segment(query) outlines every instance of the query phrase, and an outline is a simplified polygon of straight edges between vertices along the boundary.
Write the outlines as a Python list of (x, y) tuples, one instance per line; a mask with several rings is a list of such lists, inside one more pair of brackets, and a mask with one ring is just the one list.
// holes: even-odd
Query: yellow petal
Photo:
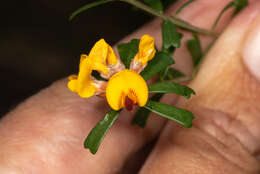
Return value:
[(88, 83), (83, 87), (82, 87), (78, 93), (80, 97), (84, 98), (88, 98), (93, 96), (94, 95), (96, 91), (96, 87), (90, 82)]
[(108, 50), (108, 45), (105, 41), (104, 39), (100, 39), (99, 41), (95, 43), (95, 44), (91, 50), (89, 56), (93, 61), (92, 67), (94, 71), (95, 70), (100, 71), (102, 73), (106, 75), (108, 74), (108, 70), (106, 65), (106, 61)]
[(124, 107), (124, 103), (125, 99), (126, 96), (131, 99), (135, 103), (142, 107), (146, 104), (148, 97), (148, 89), (147, 85), (145, 81), (139, 74), (134, 71), (125, 69), (115, 74), (109, 79), (106, 90), (106, 95), (107, 101), (111, 108), (115, 110), (118, 110)]
[(98, 84), (94, 83), (91, 79), (91, 74), (93, 70), (97, 70), (98, 71), (104, 75), (108, 75), (108, 70), (107, 63), (110, 64), (116, 64), (117, 62), (117, 58), (111, 46), (110, 46), (106, 43), (104, 39), (100, 39), (93, 47), (90, 52), (89, 56), (85, 55), (87, 54), (82, 54), (80, 59), (79, 72), (78, 76), (74, 75), (69, 77), (69, 81), (67, 85), (70, 90), (77, 93), (82, 97), (86, 97), (87, 98), (93, 96), (99, 89), (100, 88), (95, 86)]
[(88, 56), (85, 54), (81, 54), (80, 58), (80, 62), (79, 69), (81, 69), (81, 65), (84, 63), (82, 63)]
[(67, 78), (70, 80), (74, 80), (77, 79), (77, 75), (71, 75)]
[(148, 35), (143, 35), (141, 39), (139, 45), (139, 50), (134, 59), (135, 61), (139, 61), (144, 65), (154, 57), (156, 51), (154, 45), (154, 38)]
[(91, 50), (89, 56), (93, 61), (93, 65), (92, 66), (93, 70), (95, 70), (99, 71), (105, 75), (109, 75), (108, 74), (107, 62), (110, 66), (112, 64), (116, 64), (117, 62), (117, 58), (111, 46), (110, 46), (106, 43), (104, 39), (100, 39), (94, 46)]
[(74, 75), (69, 77), (70, 80), (67, 85), (70, 90), (77, 93), (82, 97), (87, 98), (93, 96), (95, 93), (96, 89), (91, 80), (92, 66), (92, 60), (88, 57), (84, 57), (83, 55), (83, 59), (81, 56), (80, 68), (79, 72), (78, 77)]
[(77, 92), (77, 80), (71, 79), (69, 76), (69, 80), (70, 80), (67, 85), (69, 89), (73, 92)]
[(107, 60), (109, 65), (113, 65), (112, 64), (116, 65), (117, 63), (117, 58), (114, 52), (114, 51), (111, 46), (108, 45), (108, 51)]

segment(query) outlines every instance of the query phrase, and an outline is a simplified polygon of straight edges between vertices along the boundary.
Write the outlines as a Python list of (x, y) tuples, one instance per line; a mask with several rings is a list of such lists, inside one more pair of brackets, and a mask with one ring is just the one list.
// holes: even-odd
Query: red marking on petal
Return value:
[(133, 109), (134, 103), (127, 95), (125, 98), (125, 108), (129, 111), (131, 111)]

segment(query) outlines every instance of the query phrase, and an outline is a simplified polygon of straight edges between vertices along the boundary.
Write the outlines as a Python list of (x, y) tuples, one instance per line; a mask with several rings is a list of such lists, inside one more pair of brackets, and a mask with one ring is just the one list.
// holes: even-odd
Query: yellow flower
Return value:
[[(130, 69), (125, 69), (123, 64), (116, 56), (112, 48), (106, 43), (104, 39), (99, 40), (94, 46), (91, 50), (89, 56), (85, 55), (81, 55), (81, 57), (78, 76), (74, 75), (69, 77), (68, 87), (72, 92), (76, 92), (82, 97), (88, 98), (94, 95), (106, 96), (107, 101), (111, 108), (115, 110), (119, 110), (123, 108), (132, 109), (134, 105), (144, 106), (148, 99), (148, 89), (146, 81), (138, 73), (146, 66), (147, 62), (153, 58), (156, 52), (154, 46), (154, 39), (148, 35), (144, 35), (140, 40), (139, 46), (139, 50), (135, 57), (132, 60), (131, 64)], [(93, 70), (98, 71), (102, 77), (108, 79), (108, 82), (104, 81), (99, 81), (92, 76), (91, 74)]]

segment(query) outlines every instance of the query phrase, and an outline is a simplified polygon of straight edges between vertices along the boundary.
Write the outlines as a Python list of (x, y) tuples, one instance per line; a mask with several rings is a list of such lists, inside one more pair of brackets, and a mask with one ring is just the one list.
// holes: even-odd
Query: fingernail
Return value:
[(251, 26), (252, 26), (249, 30), (249, 32), (245, 41), (244, 49), (242, 53), (244, 62), (247, 67), (252, 74), (253, 75), (259, 80), (260, 80), (260, 16), (258, 16), (255, 20)]

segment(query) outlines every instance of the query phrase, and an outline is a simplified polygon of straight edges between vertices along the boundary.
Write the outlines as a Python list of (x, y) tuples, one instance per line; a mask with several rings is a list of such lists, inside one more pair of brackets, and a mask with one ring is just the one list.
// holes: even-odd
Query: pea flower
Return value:
[[(146, 82), (143, 78), (139, 73), (145, 68), (147, 64), (154, 56), (156, 51), (154, 45), (154, 38), (148, 35), (143, 35), (140, 40), (138, 53), (135, 55), (130, 64), (130, 68), (126, 70), (125, 66), (117, 56), (110, 45), (106, 43), (104, 39), (100, 39), (93, 47), (88, 55), (84, 54), (81, 55), (78, 75), (72, 75), (69, 77), (68, 88), (73, 92), (78, 93), (79, 97), (87, 98), (91, 97), (95, 95), (106, 97), (106, 99), (111, 108), (116, 111), (125, 108), (128, 110), (132, 110), (134, 105), (144, 106), (147, 102), (148, 98), (148, 87)], [(103, 78), (108, 81), (102, 81), (97, 79), (92, 75), (93, 71), (98, 71)]]
[[(193, 118), (193, 114), (187, 110), (173, 106), (165, 104), (159, 102), (161, 97), (165, 94), (170, 93), (174, 93), (189, 98), (195, 92), (187, 86), (181, 85), (171, 81), (166, 81), (169, 68), (174, 62), (172, 58), (169, 54), (169, 50), (165, 49), (156, 53), (154, 42), (154, 38), (148, 35), (143, 35), (140, 40), (134, 39), (127, 43), (120, 44), (118, 47), (120, 58), (118, 58), (110, 45), (106, 43), (104, 39), (100, 39), (93, 47), (88, 55), (84, 54), (81, 55), (78, 75), (72, 75), (69, 77), (68, 88), (73, 92), (77, 93), (80, 97), (87, 98), (91, 97), (95, 95), (105, 98), (112, 109), (106, 113), (104, 117), (100, 120), (90, 132), (84, 142), (84, 147), (90, 150), (92, 154), (96, 153), (104, 137), (119, 115), (122, 109), (132, 110), (135, 105), (137, 105), (141, 107), (135, 114), (132, 120), (132, 124), (144, 127), (150, 113), (153, 112), (163, 117), (174, 121), (186, 127), (191, 127)], [(154, 83), (147, 85), (146, 80), (151, 79), (155, 75), (159, 75), (161, 78)], [(156, 93), (148, 100), (148, 93)], [(96, 71), (99, 73), (97, 77)], [(151, 59), (152, 61), (148, 64)]]

